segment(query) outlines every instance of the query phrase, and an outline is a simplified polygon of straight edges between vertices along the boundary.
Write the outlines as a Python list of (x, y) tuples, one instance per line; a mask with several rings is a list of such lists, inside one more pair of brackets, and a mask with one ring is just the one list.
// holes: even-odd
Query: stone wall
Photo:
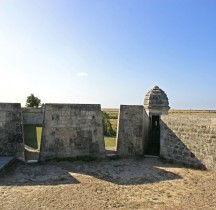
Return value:
[(22, 117), (21, 104), (17, 103), (0, 103), (0, 155), (3, 156), (14, 156), (19, 159), (24, 160), (24, 149), (23, 136)]
[(23, 123), (26, 124), (37, 125), (41, 125), (43, 124), (43, 120), (44, 114), (43, 108), (22, 108), (23, 119)]
[(216, 171), (216, 115), (207, 115), (199, 116), (201, 115), (179, 114), (170, 114), (167, 116), (161, 116), (161, 150), (160, 152), (163, 157), (167, 159), (173, 160), (176, 162), (180, 162), (190, 166), (201, 168), (206, 168), (210, 170)]
[(44, 125), (42, 134), (42, 138), (40, 154), (40, 160), (43, 160), (57, 158), (64, 158), (80, 156), (86, 155), (103, 156), (105, 155), (105, 150), (103, 133), (102, 114), (100, 105), (93, 105), (71, 104), (46, 104), (45, 107)]
[[(119, 155), (127, 156), (130, 155), (141, 155), (143, 154), (144, 144), (144, 131), (145, 133), (144, 126), (144, 120), (147, 115), (144, 114), (146, 114), (143, 106), (122, 105), (120, 106), (119, 123), (117, 141), (117, 151)], [(147, 128), (146, 125), (145, 128)]]
[(143, 115), (143, 154), (145, 154), (148, 147), (149, 141), (148, 143), (149, 139), (149, 135), (150, 123), (149, 117), (145, 109), (144, 108)]

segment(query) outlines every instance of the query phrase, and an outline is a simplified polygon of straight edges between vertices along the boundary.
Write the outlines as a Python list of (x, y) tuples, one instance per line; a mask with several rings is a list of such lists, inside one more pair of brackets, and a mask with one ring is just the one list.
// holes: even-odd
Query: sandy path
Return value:
[(6, 172), (0, 175), (0, 209), (108, 209), (106, 208), (115, 209), (189, 209), (216, 209), (216, 173), (189, 169), (179, 167), (173, 164), (165, 164), (158, 160), (149, 158), (140, 160), (126, 159), (122, 159), (113, 161), (107, 160), (88, 162), (90, 163), (78, 162), (51, 162), (43, 164), (32, 165), (28, 165), (21, 163), (17, 163)]

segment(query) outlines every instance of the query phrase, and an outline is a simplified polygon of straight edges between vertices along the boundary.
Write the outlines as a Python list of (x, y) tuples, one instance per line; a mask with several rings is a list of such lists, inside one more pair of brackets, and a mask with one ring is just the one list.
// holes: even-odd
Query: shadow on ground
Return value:
[(30, 165), (25, 164), (20, 162), (17, 162), (4, 173), (0, 177), (0, 186), (12, 186), (47, 185), (72, 184), (77, 184), (82, 182), (82, 177), (88, 176), (87, 179), (95, 178), (109, 182), (119, 185), (137, 185), (172, 180), (181, 179), (182, 177), (177, 174), (170, 172), (168, 168), (173, 166), (174, 167), (176, 166), (173, 164), (165, 164), (158, 160), (154, 158), (147, 158), (138, 160), (131, 159), (105, 160), (88, 162), (88, 163), (80, 161), (72, 162), (63, 161), (59, 162), (47, 162), (42, 164)]
[(43, 164), (28, 164), (18, 161), (15, 162), (15, 163), (8, 168), (5, 172), (0, 175), (0, 186), (22, 186), (43, 185), (49, 185), (70, 184), (78, 184), (79, 182), (78, 180), (73, 177), (65, 170), (61, 167), (57, 166), (54, 164), (47, 163)]

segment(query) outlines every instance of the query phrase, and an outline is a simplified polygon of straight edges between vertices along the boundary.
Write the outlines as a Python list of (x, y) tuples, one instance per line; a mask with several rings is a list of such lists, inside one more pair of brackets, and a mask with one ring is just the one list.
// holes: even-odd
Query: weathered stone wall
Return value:
[(149, 141), (149, 133), (150, 133), (149, 131), (150, 127), (150, 123), (149, 116), (148, 116), (146, 111), (144, 108), (143, 115), (143, 154), (145, 154), (147, 150)]
[(196, 167), (201, 168), (206, 168), (210, 170), (216, 171), (216, 115), (203, 116), (186, 114), (170, 114), (167, 116), (162, 116), (161, 119), (161, 156), (168, 159), (183, 163), (187, 165)]
[(71, 104), (45, 104), (45, 110), (44, 125), (42, 133), (42, 138), (40, 154), (40, 160), (44, 160), (48, 159), (73, 157), (86, 155), (105, 156), (105, 150), (103, 133), (102, 114), (100, 105), (93, 105)]
[(0, 103), (0, 155), (3, 156), (14, 156), (19, 159), (24, 160), (24, 148), (22, 120), (22, 117), (21, 104), (17, 103)]
[(40, 108), (22, 108), (23, 119), (23, 123), (26, 124), (38, 125), (42, 125), (43, 123), (44, 112), (42, 107)]
[(127, 156), (130, 155), (141, 155), (143, 154), (144, 144), (143, 137), (144, 139), (144, 113), (145, 111), (143, 106), (125, 105), (121, 105), (120, 107), (119, 122), (117, 141), (117, 151), (119, 155)]

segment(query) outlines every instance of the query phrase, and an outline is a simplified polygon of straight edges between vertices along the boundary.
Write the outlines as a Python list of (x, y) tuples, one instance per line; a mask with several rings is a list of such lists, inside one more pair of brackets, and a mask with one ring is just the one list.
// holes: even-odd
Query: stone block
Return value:
[(44, 160), (56, 158), (68, 158), (72, 157), (89, 155), (101, 157), (105, 156), (105, 149), (103, 133), (102, 114), (100, 105), (68, 104), (45, 104), (44, 125), (42, 135), (41, 149), (40, 156), (40, 160)]
[(3, 156), (13, 156), (19, 159), (24, 160), (24, 150), (23, 131), (23, 124), (22, 117), (21, 104), (13, 103), (0, 103), (0, 155)]
[(134, 155), (142, 155), (144, 150), (144, 113), (145, 111), (143, 106), (121, 105), (120, 108), (119, 123), (117, 141), (117, 150), (118, 154), (123, 156)]

